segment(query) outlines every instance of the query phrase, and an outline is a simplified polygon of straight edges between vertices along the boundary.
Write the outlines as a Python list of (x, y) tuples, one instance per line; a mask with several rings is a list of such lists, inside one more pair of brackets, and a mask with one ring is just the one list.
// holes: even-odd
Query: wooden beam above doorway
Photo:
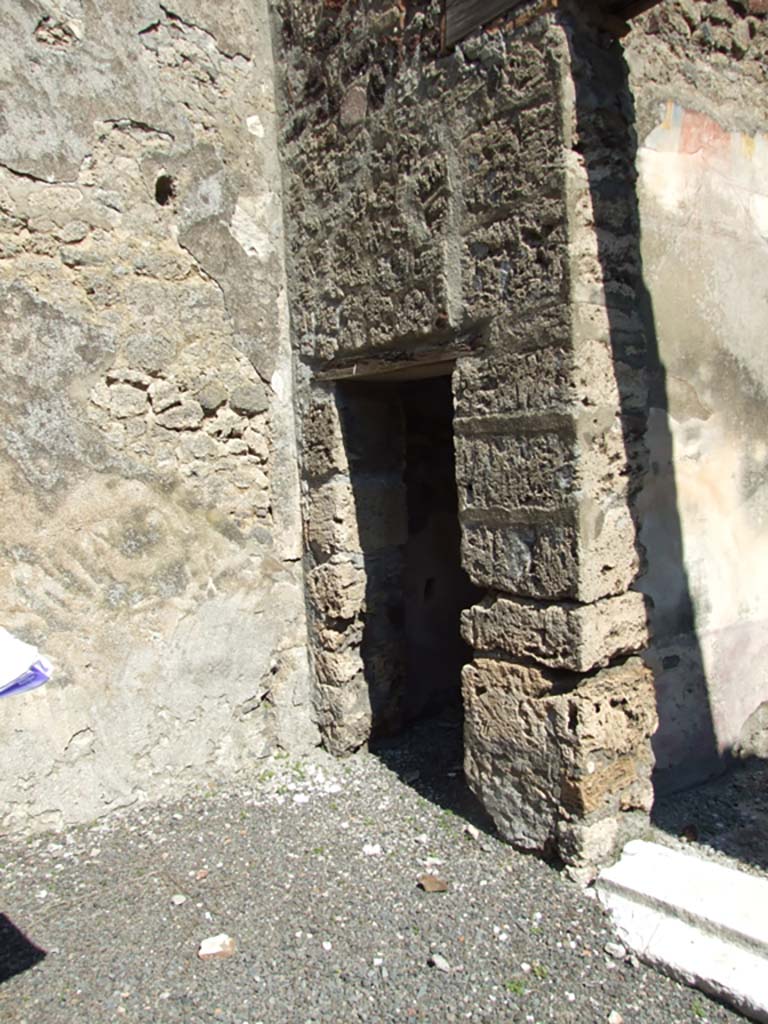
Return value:
[(329, 366), (315, 373), (315, 380), (322, 381), (349, 382), (354, 381), (372, 381), (381, 382), (424, 379), (451, 374), (458, 357), (472, 354), (472, 348), (452, 345), (450, 349), (434, 350), (420, 350), (409, 353), (401, 352), (394, 352), (374, 357), (364, 357), (355, 361), (345, 361), (342, 365)]

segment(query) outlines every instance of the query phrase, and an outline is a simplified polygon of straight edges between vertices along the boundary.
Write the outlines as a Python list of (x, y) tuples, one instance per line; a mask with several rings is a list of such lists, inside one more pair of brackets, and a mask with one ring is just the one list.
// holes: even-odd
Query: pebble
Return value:
[(616, 1010), (612, 1010), (609, 1015), (607, 1019), (607, 1024), (624, 1024), (622, 1015)]
[(449, 973), (451, 970), (450, 964), (445, 957), (438, 953), (432, 953), (428, 960), (429, 965), (444, 973)]
[(627, 952), (626, 948), (622, 944), (611, 942), (607, 942), (604, 946), (604, 952), (615, 959), (624, 959)]
[(380, 844), (364, 844), (362, 853), (367, 856), (371, 856), (380, 855), (382, 851)]
[(236, 948), (235, 941), (225, 933), (224, 933), (204, 939), (200, 944), (197, 955), (201, 959), (222, 959), (231, 957), (234, 953)]
[(171, 898), (171, 903), (175, 906), (180, 906), (186, 902), (187, 897), (182, 894), (174, 894)]

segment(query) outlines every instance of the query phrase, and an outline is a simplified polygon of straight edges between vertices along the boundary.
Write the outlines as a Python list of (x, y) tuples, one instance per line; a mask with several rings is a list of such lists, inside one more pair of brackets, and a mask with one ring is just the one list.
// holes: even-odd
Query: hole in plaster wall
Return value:
[(176, 197), (176, 184), (175, 180), (172, 176), (165, 174), (161, 174), (157, 179), (155, 185), (155, 199), (158, 204), (162, 206), (168, 205)]

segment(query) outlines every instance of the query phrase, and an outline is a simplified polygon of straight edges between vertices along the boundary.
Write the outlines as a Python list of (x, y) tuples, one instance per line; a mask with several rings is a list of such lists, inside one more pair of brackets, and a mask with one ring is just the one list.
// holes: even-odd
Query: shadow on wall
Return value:
[(41, 962), (47, 955), (45, 951), (35, 945), (13, 923), (5, 914), (0, 913), (0, 985), (4, 982)]
[(684, 558), (683, 537), (677, 490), (665, 368), (661, 360), (652, 297), (644, 280), (636, 166), (637, 144), (634, 101), (621, 43), (603, 41), (590, 31), (574, 31), (570, 36), (576, 96), (577, 136), (574, 145), (587, 171), (598, 258), (602, 275), (628, 471), (628, 483), (640, 568), (635, 588), (644, 593), (651, 642), (644, 658), (654, 672), (659, 726), (652, 740), (656, 762), (654, 781), (656, 795), (682, 789), (724, 770), (728, 757), (718, 750), (705, 668), (697, 632), (696, 613)]

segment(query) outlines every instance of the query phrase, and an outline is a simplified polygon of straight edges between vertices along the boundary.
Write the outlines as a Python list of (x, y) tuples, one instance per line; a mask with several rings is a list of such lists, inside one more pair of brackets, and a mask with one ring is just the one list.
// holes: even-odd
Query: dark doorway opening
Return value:
[(460, 612), (481, 598), (462, 567), (453, 437), (453, 401), (449, 363), (437, 376), (388, 375), (385, 381), (360, 374), (354, 383), (337, 383), (336, 399), (341, 415), (365, 576), (365, 603), (360, 650), (371, 709), (369, 741), (395, 735), (405, 727), (428, 716), (448, 715), (461, 726), (461, 669), (472, 655), (460, 632)]
[(407, 536), (403, 558), (403, 587), (406, 680), (403, 701), (403, 722), (411, 722), (429, 715), (450, 713), (461, 714), (461, 670), (472, 655), (460, 632), (460, 612), (481, 598), (461, 566), (461, 543), (453, 439), (453, 404), (450, 377), (445, 376), (398, 385), (404, 428), (404, 478), (407, 510)]

